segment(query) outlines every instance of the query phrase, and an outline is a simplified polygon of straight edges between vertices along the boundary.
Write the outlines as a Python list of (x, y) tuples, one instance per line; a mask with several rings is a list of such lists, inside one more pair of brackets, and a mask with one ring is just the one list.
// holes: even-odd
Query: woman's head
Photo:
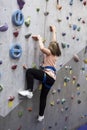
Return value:
[(52, 41), (52, 43), (51, 41), (48, 47), (48, 50), (49, 48), (52, 54), (53, 55), (60, 56), (61, 55), (61, 51), (59, 46), (57, 42), (56, 41)]

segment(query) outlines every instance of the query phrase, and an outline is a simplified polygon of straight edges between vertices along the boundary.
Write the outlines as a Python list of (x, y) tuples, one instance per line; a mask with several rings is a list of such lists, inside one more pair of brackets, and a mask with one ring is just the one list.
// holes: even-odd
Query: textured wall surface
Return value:
[[(49, 30), (49, 25), (55, 25), (57, 29), (57, 39), (60, 45), (62, 51), (62, 55), (59, 59), (57, 65), (58, 75), (58, 79), (56, 82), (54, 87), (57, 89), (57, 87), (62, 87), (63, 90), (60, 94), (53, 96), (49, 94), (48, 102), (53, 99), (57, 100), (57, 98), (62, 99), (67, 98), (66, 107), (68, 106), (70, 109), (63, 113), (59, 112), (56, 118), (56, 114), (59, 109), (55, 105), (56, 110), (54, 110), (54, 106), (50, 109), (49, 102), (47, 107), (50, 112), (46, 111), (47, 115), (46, 125), (42, 129), (49, 127), (48, 125), (52, 124), (52, 121), (54, 121), (53, 125), (57, 126), (60, 130), (64, 128), (64, 126), (68, 126), (70, 129), (75, 127), (81, 124), (85, 123), (86, 117), (85, 108), (86, 110), (86, 98), (87, 100), (86, 93), (86, 84), (87, 73), (86, 75), (87, 68), (86, 64), (82, 61), (87, 57), (86, 52), (87, 52), (86, 48), (87, 34), (87, 9), (86, 0), (82, 1), (78, 0), (73, 1), (72, 5), (70, 5), (71, 0), (62, 0), (58, 2), (63, 8), (60, 10), (56, 8), (57, 2), (56, 0), (47, 0), (49, 1), (43, 0), (44, 1), (39, 0), (35, 1), (36, 0), (25, 0), (25, 4), (21, 10), (24, 17), (24, 22), (21, 26), (17, 26), (13, 25), (12, 20), (12, 16), (15, 11), (19, 9), (19, 6), (16, 0), (10, 1), (0, 0), (0, 29), (7, 22), (8, 28), (5, 32), (0, 31), (0, 85), (2, 89), (0, 92), (0, 112), (1, 118), (0, 125), (4, 130), (10, 129), (7, 123), (14, 115), (17, 114), (18, 109), (24, 109), (24, 107), (20, 108), (20, 103), (21, 101), (17, 91), (22, 90), (26, 87), (25, 78), (25, 72), (23, 69), (23, 64), (25, 64), (29, 67), (33, 67), (34, 63), (38, 67), (41, 60), (39, 48), (37, 43), (30, 36), (27, 40), (25, 37), (26, 34), (40, 34), (46, 42), (44, 43), (47, 47), (51, 38), (51, 34)], [(14, 44), (19, 44), (22, 48), (22, 56), (18, 59), (12, 59), (9, 54), (9, 51), (12, 45), (16, 45)], [(77, 82), (80, 82), (80, 87), (75, 88), (70, 79), (69, 83), (69, 87), (63, 87), (68, 85), (63, 82), (64, 76), (72, 78), (75, 75), (77, 78)], [(80, 53), (80, 59), (79, 63), (75, 63), (72, 58), (74, 54)], [(33, 118), (33, 114), (36, 116), (38, 110), (36, 106), (36, 108), (29, 117), (30, 123)], [(29, 129), (32, 125), (32, 130), (36, 128), (34, 124), (36, 122), (32, 122), (29, 128), (24, 123), (23, 129)], [(25, 22), (28, 16), (30, 17), (30, 25), (26, 28)], [(21, 121), (22, 120), (18, 119), (18, 124), (11, 129), (15, 130), (21, 125)], [(34, 98), (32, 103), (28, 102), (30, 104), (37, 106), (35, 99), (38, 100), (38, 98)], [(72, 102), (70, 98), (75, 93), (75, 97), (72, 106)], [(16, 31), (20, 34), (16, 37), (12, 33)], [(38, 81), (35, 81), (35, 90), (38, 85)], [(23, 102), (27, 108), (27, 103), (26, 98)], [(8, 98), (14, 97), (14, 100), (10, 102)], [(12, 66), (16, 65), (17, 67), (13, 71)], [(68, 72), (65, 68), (66, 62), (68, 67)], [(3, 122), (7, 124), (4, 129)], [(54, 118), (50, 121), (50, 115)], [(62, 107), (60, 106), (60, 111), (63, 111)], [(62, 48), (62, 43), (66, 47)], [(75, 91), (79, 90), (81, 88), (80, 92)], [(76, 104), (77, 99), (79, 103)], [(7, 115), (12, 112), (10, 116)], [(68, 121), (63, 122), (64, 119)], [(13, 111), (15, 107), (15, 113)], [(27, 114), (23, 114), (24, 117)], [(64, 125), (62, 127), (62, 121)], [(37, 126), (37, 130), (39, 127), (41, 126)], [(73, 75), (72, 71), (75, 73)], [(62, 68), (59, 66), (62, 65)], [(5, 117), (4, 120), (2, 117)], [(36, 10), (39, 9), (39, 11)], [(19, 0), (22, 1), (24, 0)], [(80, 100), (81, 97), (81, 102)], [(16, 120), (15, 121), (17, 124)]]

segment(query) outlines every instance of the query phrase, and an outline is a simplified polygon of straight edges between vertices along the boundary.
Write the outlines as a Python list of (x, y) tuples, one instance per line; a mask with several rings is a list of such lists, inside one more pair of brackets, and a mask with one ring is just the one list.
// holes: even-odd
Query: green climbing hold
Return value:
[(25, 24), (28, 28), (30, 25), (30, 21), (31, 23), (30, 18), (30, 17), (29, 15), (25, 21)]
[(0, 93), (3, 89), (3, 88), (1, 84), (0, 87)]

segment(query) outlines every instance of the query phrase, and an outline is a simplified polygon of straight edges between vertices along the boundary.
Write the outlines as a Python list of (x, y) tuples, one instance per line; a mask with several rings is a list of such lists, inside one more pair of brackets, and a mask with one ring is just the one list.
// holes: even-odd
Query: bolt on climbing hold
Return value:
[(80, 84), (78, 82), (76, 86), (77, 90), (81, 89), (80, 88)]
[(66, 101), (67, 100), (63, 98), (61, 101), (61, 104), (64, 104)]
[(56, 103), (57, 101), (57, 104), (60, 104), (60, 99), (57, 99)]
[(56, 90), (60, 93), (61, 92), (61, 88), (59, 88)]
[(8, 101), (12, 101), (16, 98), (14, 96), (10, 96), (8, 99)]
[(12, 65), (11, 69), (12, 68), (14, 71), (17, 67), (17, 65)]
[(19, 34), (19, 32), (18, 31), (14, 31), (13, 34), (16, 38)]
[(57, 19), (57, 20), (59, 23), (63, 21), (61, 19)]
[(87, 2), (85, 1), (83, 1), (83, 5), (86, 6)]
[(25, 21), (26, 28), (27, 27), (29, 27), (31, 22), (30, 17), (29, 15)]
[(3, 86), (1, 84), (0, 87), (0, 93), (3, 89)]
[(17, 2), (19, 6), (20, 9), (22, 9), (25, 3), (25, 1), (23, 0), (17, 0)]
[(85, 59), (83, 60), (86, 65), (87, 63), (87, 59)]
[(0, 66), (2, 64), (2, 60), (0, 60)]
[(52, 91), (52, 94), (55, 94), (56, 92), (56, 90), (54, 88)]
[(50, 104), (52, 106), (54, 106), (55, 102), (54, 104), (54, 101), (51, 101)]
[(71, 5), (73, 5), (73, 0), (70, 0), (69, 5), (73, 6)]
[(78, 100), (77, 103), (80, 104), (81, 104), (81, 100)]
[(36, 41), (38, 41), (38, 40), (37, 36), (32, 36), (32, 39)]
[(59, 0), (57, 0), (57, 5), (56, 6), (59, 11), (60, 9), (61, 11), (62, 7), (59, 2)]
[(39, 12), (40, 10), (40, 8), (36, 8), (36, 11)]
[(22, 117), (23, 116), (23, 112), (21, 111), (18, 112), (18, 117)]
[(45, 12), (44, 13), (45, 16), (49, 15), (49, 12), (47, 11)]
[(26, 40), (27, 39), (33, 34), (29, 33), (25, 35)]
[(32, 107), (30, 107), (27, 109), (30, 113), (32, 111)]
[(66, 43), (61, 43), (61, 46), (63, 49), (66, 48)]
[(78, 55), (76, 54), (74, 54), (73, 58), (75, 62), (79, 62), (79, 60), (80, 60)]
[(77, 25), (73, 24), (75, 25), (72, 26), (74, 31), (75, 30), (77, 29)]
[(66, 32), (65, 34), (63, 31), (62, 36), (66, 36)]
[(0, 26), (0, 32), (3, 32), (8, 30), (8, 26), (6, 22), (5, 24)]
[(76, 76), (73, 76), (73, 80), (72, 83), (75, 84), (76, 80)]

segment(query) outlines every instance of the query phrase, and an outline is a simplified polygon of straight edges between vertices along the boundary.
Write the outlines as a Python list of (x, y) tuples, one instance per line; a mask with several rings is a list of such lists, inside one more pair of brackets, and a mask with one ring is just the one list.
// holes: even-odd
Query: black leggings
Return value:
[[(47, 96), (49, 91), (51, 87), (49, 88), (47, 88), (45, 84), (43, 82), (44, 75), (44, 71), (40, 69), (31, 68), (27, 70), (26, 73), (27, 87), (27, 89), (31, 90), (29, 91), (33, 91), (33, 89), (34, 79), (38, 80), (42, 82), (42, 87), (40, 97), (39, 114), (41, 116), (45, 115), (44, 114), (44, 111), (45, 109)], [(47, 74), (46, 75), (46, 83), (47, 85), (52, 86), (54, 84), (55, 80)]]

